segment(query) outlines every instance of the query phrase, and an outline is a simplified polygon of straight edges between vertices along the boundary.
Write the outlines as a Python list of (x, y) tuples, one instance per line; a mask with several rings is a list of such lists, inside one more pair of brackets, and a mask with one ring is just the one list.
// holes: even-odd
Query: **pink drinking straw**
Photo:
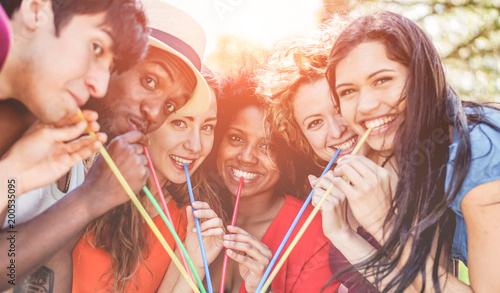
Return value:
[[(237, 192), (237, 195), (235, 204), (232, 218), (231, 225), (234, 226), (235, 224), (238, 208), (242, 187), (244, 179), (243, 177), (240, 177), (240, 180)], [(224, 287), (226, 272), (227, 264), (228, 260), (228, 256), (229, 255), (225, 254), (223, 263), (223, 267), (221, 281), (220, 292), (218, 293), (224, 293)]]
[[(157, 190), (160, 198), (163, 209), (168, 219), (173, 226), (173, 222), (165, 201), (161, 186), (160, 186), (154, 167), (148, 151), (146, 147), (147, 146), (143, 146), (144, 154), (146, 155), (148, 162), (149, 167)], [(190, 278), (194, 280), (193, 276), (190, 270), (185, 257), (183, 253), (180, 253), (184, 267), (185, 267), (187, 272), (188, 272)], [(174, 244), (174, 249), (175, 247), (175, 242)]]

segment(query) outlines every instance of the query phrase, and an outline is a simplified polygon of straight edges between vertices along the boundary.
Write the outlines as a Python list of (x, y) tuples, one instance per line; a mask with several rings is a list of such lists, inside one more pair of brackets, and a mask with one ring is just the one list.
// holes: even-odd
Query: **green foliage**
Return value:
[(362, 13), (385, 9), (400, 13), (417, 22), (429, 35), (438, 49), (442, 57), (448, 79), (453, 88), (458, 92), (463, 99), (482, 102), (491, 101), (500, 102), (500, 0), (454, 0), (450, 1), (436, 0), (363, 1), (343, 1), (349, 5), (351, 15), (355, 16)]

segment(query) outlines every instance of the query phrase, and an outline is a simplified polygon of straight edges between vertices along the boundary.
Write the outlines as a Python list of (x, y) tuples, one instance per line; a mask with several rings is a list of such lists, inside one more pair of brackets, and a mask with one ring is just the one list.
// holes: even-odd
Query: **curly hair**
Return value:
[[(264, 122), (272, 123), (269, 119), (273, 117), (267, 116), (267, 103), (264, 102), (264, 97), (257, 93), (257, 88), (256, 69), (259, 65), (255, 63), (251, 66), (246, 66), (237, 71), (238, 72), (226, 78), (221, 86), (221, 97), (218, 101), (218, 121), (215, 131), (214, 149), (207, 160), (213, 174), (217, 173), (217, 176), (212, 176), (213, 181), (219, 181), (220, 185), (215, 187), (221, 191), (223, 205), (228, 214), (232, 213), (232, 208), (228, 204), (229, 195), (224, 185), (219, 179), (216, 164), (218, 150), (221, 142), (236, 115), (242, 110), (252, 106), (256, 107), (264, 112)], [(275, 136), (273, 131), (269, 128), (270, 131), (266, 133), (266, 139), (271, 145), (268, 155), (276, 154), (276, 160), (271, 160), (276, 164), (277, 168), (280, 172), (280, 178), (275, 188), (275, 194), (281, 194), (285, 193), (298, 197), (302, 194), (297, 192), (297, 188), (295, 172), (295, 168), (292, 159), (297, 156), (280, 136)]]
[(273, 132), (282, 137), (289, 145), (297, 151), (303, 153), (320, 167), (326, 164), (316, 155), (295, 119), (293, 104), (294, 98), (299, 89), (305, 84), (313, 83), (325, 77), (329, 51), (337, 37), (348, 22), (339, 16), (335, 16), (325, 22), (322, 26), (319, 34), (316, 38), (297, 40), (280, 44), (273, 53), (259, 70), (257, 76), (259, 83), (258, 91), (262, 96), (266, 97), (265, 101), (269, 104), (267, 114), (271, 119)]

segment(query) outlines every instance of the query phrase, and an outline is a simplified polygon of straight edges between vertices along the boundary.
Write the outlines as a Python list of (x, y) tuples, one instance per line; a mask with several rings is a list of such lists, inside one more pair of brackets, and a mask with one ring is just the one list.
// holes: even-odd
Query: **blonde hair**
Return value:
[(267, 114), (271, 119), (273, 132), (282, 137), (288, 145), (297, 151), (303, 152), (319, 166), (323, 165), (322, 161), (315, 153), (300, 128), (294, 117), (293, 100), (299, 88), (305, 84), (313, 83), (325, 77), (328, 57), (331, 49), (337, 37), (348, 22), (339, 16), (335, 16), (323, 23), (318, 35), (313, 38), (286, 42), (278, 45), (275, 51), (261, 67), (257, 75), (259, 82), (258, 92), (264, 97), (267, 104)]

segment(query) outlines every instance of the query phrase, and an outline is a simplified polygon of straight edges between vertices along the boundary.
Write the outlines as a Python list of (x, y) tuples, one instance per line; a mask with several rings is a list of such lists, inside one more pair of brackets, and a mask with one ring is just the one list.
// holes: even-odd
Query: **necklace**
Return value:
[(65, 186), (63, 190), (62, 191), (63, 193), (67, 193), (69, 189), (69, 186), (71, 181), (72, 169), (69, 169), (71, 170), (67, 173)]

